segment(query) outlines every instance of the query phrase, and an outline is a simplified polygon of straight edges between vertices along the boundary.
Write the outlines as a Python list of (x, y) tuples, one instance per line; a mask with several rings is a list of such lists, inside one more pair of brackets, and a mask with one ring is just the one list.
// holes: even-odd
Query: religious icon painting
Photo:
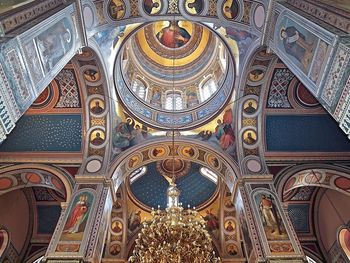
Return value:
[(252, 70), (249, 74), (249, 80), (253, 82), (257, 82), (263, 79), (264, 75), (265, 75), (263, 70), (259, 69), (256, 69)]
[(186, 146), (182, 148), (182, 154), (187, 157), (191, 157), (190, 158), (194, 157), (195, 153), (194, 149), (193, 148), (189, 146)]
[(258, 104), (256, 100), (252, 99), (248, 99), (243, 105), (243, 109), (244, 113), (249, 114), (254, 114), (256, 111), (258, 107)]
[(111, 18), (115, 20), (119, 20), (125, 17), (126, 8), (125, 3), (121, 0), (111, 0), (108, 5), (108, 13)]
[(151, 155), (156, 158), (158, 158), (164, 156), (166, 152), (166, 149), (164, 147), (160, 146), (159, 147), (155, 147), (155, 148), (151, 150)]
[(112, 244), (109, 249), (109, 253), (114, 256), (118, 255), (121, 251), (121, 246), (118, 244)]
[(156, 37), (160, 43), (164, 46), (168, 48), (179, 48), (185, 45), (190, 41), (191, 37), (191, 33), (190, 33), (193, 29), (193, 23), (188, 23), (185, 21), (164, 21), (166, 22), (161, 22), (155, 23), (155, 27)]
[(278, 46), (281, 51), (297, 66), (305, 73), (309, 71), (315, 52), (317, 48), (318, 39), (315, 35), (299, 24), (293, 21), (289, 17), (284, 17), (281, 22), (276, 28), (277, 32), (274, 34), (279, 34), (275, 37), (279, 37)]
[(260, 192), (255, 195), (255, 200), (262, 223), (265, 234), (268, 241), (284, 240), (288, 240), (289, 238), (280, 213), (275, 201), (275, 199), (272, 195), (267, 192)]
[(111, 227), (112, 231), (116, 234), (121, 234), (123, 229), (123, 226), (121, 222), (117, 220), (115, 221), (113, 221), (111, 225)]
[(207, 159), (208, 160), (208, 164), (212, 167), (214, 168), (218, 168), (220, 163), (219, 162), (218, 158), (211, 154), (210, 154)]
[(141, 161), (141, 159), (139, 155), (135, 155), (133, 156), (129, 159), (128, 166), (129, 168), (133, 168), (137, 166)]
[(225, 221), (224, 227), (226, 231), (231, 232), (235, 232), (236, 228), (236, 225), (234, 221), (232, 220), (229, 220)]
[(239, 12), (239, 4), (237, 0), (226, 0), (223, 5), (223, 10), (222, 8), (223, 15), (226, 19), (231, 20), (233, 20), (238, 16)]
[(191, 15), (198, 15), (202, 12), (204, 7), (204, 3), (203, 0), (186, 0), (185, 3), (185, 8), (186, 12), (190, 14)]
[(80, 193), (76, 195), (71, 205), (68, 209), (68, 217), (63, 230), (60, 240), (65, 241), (81, 241), (83, 238), (83, 236), (93, 202), (94, 196), (89, 192), (85, 191)]
[(243, 134), (243, 139), (244, 143), (249, 144), (247, 145), (252, 145), (256, 143), (257, 139), (257, 135), (255, 131), (253, 130), (246, 130)]
[(89, 106), (90, 110), (92, 113), (97, 115), (100, 114), (104, 111), (105, 107), (104, 101), (100, 99), (92, 99), (90, 102)]
[(229, 256), (234, 256), (238, 254), (238, 249), (236, 245), (231, 243), (226, 246), (226, 250), (227, 254), (231, 255)]
[(84, 71), (84, 77), (87, 81), (92, 82), (96, 82), (100, 80), (100, 73), (97, 71), (93, 69), (88, 69)]
[(163, 4), (161, 0), (144, 0), (143, 3), (143, 7), (146, 13), (150, 15), (155, 15), (160, 13), (162, 8)]
[(94, 130), (91, 134), (90, 137), (90, 141), (93, 145), (97, 146), (103, 144), (105, 140), (105, 134), (102, 130), (96, 129), (98, 130)]

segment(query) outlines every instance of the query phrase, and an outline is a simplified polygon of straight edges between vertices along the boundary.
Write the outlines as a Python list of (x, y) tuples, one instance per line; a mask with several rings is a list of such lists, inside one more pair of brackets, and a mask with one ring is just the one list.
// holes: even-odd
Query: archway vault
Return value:
[(7, 166), (1, 169), (0, 170), (1, 179), (0, 184), (0, 195), (4, 194), (10, 191), (27, 187), (37, 186), (50, 188), (55, 190), (59, 192), (64, 196), (66, 201), (70, 200), (74, 186), (73, 178), (66, 172), (61, 169), (57, 167), (41, 164), (19, 164), (17, 165)]
[[(231, 157), (224, 153), (217, 150), (206, 144), (188, 139), (182, 138), (176, 138), (174, 143), (175, 153), (175, 158), (184, 159), (207, 167), (217, 174), (226, 184), (232, 193), (235, 187), (235, 183), (239, 176), (239, 169), (236, 163), (233, 162)], [(173, 147), (172, 141), (168, 139), (164, 139), (162, 140), (152, 140), (146, 143), (131, 148), (121, 154), (111, 166), (109, 178), (110, 177), (114, 183), (114, 187), (117, 189), (125, 179), (131, 173), (147, 164), (160, 160), (169, 159), (173, 157), (172, 151)]]

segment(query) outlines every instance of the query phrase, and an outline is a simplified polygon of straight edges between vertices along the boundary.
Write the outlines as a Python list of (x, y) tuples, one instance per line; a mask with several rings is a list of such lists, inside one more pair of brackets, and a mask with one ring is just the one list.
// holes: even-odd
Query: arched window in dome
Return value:
[(310, 263), (317, 263), (317, 262), (308, 256), (306, 256), (307, 262)]
[(200, 88), (200, 94), (201, 100), (202, 102), (206, 100), (212, 96), (216, 91), (217, 90), (217, 86), (215, 82), (212, 78), (209, 78)]
[(43, 258), (45, 257), (43, 256), (40, 257), (34, 261), (32, 262), (35, 263), (41, 263)]
[(146, 98), (146, 94), (147, 88), (145, 84), (145, 83), (138, 79), (137, 79), (132, 82), (132, 91), (140, 98), (144, 100)]
[(180, 92), (171, 93), (173, 92), (169, 93), (167, 93), (165, 103), (165, 109), (168, 110), (182, 110), (183, 108), (183, 99)]
[(137, 180), (146, 173), (147, 169), (147, 168), (148, 167), (145, 166), (141, 167), (135, 170), (135, 171), (130, 174), (130, 184), (134, 183)]
[(209, 169), (205, 167), (201, 167), (200, 169), (200, 173), (205, 177), (210, 180), (216, 184), (217, 184), (218, 179), (218, 175)]

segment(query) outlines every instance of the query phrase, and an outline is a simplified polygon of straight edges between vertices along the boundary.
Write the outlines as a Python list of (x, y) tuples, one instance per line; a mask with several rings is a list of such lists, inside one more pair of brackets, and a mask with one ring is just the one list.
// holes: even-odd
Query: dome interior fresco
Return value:
[[(156, 126), (170, 129), (175, 126), (182, 129), (182, 122), (189, 123), (192, 119), (193, 125), (203, 124), (204, 117), (211, 119), (215, 116), (220, 108), (228, 102), (233, 91), (235, 76), (233, 72), (235, 67), (235, 60), (223, 40), (213, 31), (206, 26), (188, 21), (160, 21), (148, 24), (137, 31), (126, 40), (116, 60), (114, 75), (117, 93), (124, 105), (137, 105), (137, 109), (144, 108), (138, 112), (134, 112), (132, 107), (128, 107), (131, 115), (152, 127)], [(213, 104), (210, 112), (202, 110), (206, 104)], [(153, 111), (161, 111), (154, 115)], [(189, 129), (191, 125), (185, 128)]]
[[(165, 159), (154, 162), (140, 168), (132, 172), (128, 178), (128, 185), (127, 189), (130, 197), (136, 203), (143, 206), (144, 209), (149, 211), (152, 207), (157, 208), (159, 204), (161, 209), (166, 209), (166, 201), (165, 194), (172, 176), (172, 159)], [(175, 181), (181, 192), (180, 202), (186, 207), (188, 206), (202, 208), (209, 204), (217, 193), (218, 176), (216, 174), (209, 170), (213, 176), (207, 175), (207, 169), (200, 165), (186, 160), (176, 158), (175, 160), (174, 168), (176, 175)], [(192, 186), (196, 184), (196, 188)]]
[[(191, 206), (204, 221), (204, 225), (222, 262), (284, 262), (339, 263), (348, 261), (347, 255), (339, 250), (350, 251), (349, 211), (350, 181), (350, 76), (350, 27), (349, 0), (335, 0), (332, 6), (325, 0), (90, 0), (78, 1), (56, 0), (0, 0), (0, 211), (0, 262), (13, 263), (21, 262), (36, 263), (65, 261), (127, 262), (145, 225), (160, 210), (167, 209), (167, 189), (173, 189), (173, 180), (181, 192), (179, 199), (184, 212)], [(343, 244), (337, 240), (339, 227), (344, 227)], [(8, 233), (9, 246), (3, 246), (4, 232)], [(187, 263), (196, 261), (174, 260)]]

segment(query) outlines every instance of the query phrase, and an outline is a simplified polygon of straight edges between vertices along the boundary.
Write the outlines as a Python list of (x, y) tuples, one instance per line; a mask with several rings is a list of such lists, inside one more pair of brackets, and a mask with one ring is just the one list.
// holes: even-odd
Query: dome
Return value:
[(155, 128), (172, 129), (176, 128), (181, 130), (194, 128), (215, 117), (218, 112), (223, 108), (230, 98), (232, 92), (234, 80), (234, 60), (225, 44), (218, 35), (205, 26), (187, 21), (158, 21), (147, 25), (137, 30), (125, 43), (116, 59), (114, 75), (117, 92), (120, 100), (135, 118)]

